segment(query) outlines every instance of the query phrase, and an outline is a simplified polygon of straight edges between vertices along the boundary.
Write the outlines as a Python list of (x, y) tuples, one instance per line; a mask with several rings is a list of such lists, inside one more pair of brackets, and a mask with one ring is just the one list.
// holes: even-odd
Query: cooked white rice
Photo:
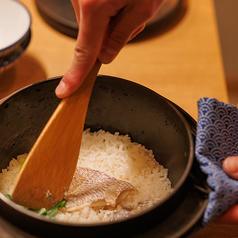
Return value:
[(12, 194), (13, 189), (17, 178), (18, 177), (21, 166), (27, 155), (28, 154), (25, 154), (17, 156), (17, 159), (13, 158), (10, 162), (8, 167), (6, 169), (2, 169), (2, 173), (0, 173), (0, 192), (4, 194)]
[[(158, 163), (155, 159), (152, 151), (137, 143), (131, 141), (130, 137), (127, 135), (119, 135), (119, 133), (112, 134), (101, 130), (92, 134), (88, 128), (83, 134), (78, 164), (80, 166), (98, 170), (103, 172), (118, 179), (127, 181), (131, 184), (138, 190), (138, 194), (134, 195), (130, 195), (125, 199), (124, 203), (129, 204), (132, 208), (145, 201), (159, 201), (166, 197), (172, 190), (170, 181), (167, 176), (168, 170)], [(75, 212), (65, 212), (61, 209), (56, 216), (55, 219), (59, 221), (77, 222), (79, 223), (103, 221), (110, 211), (88, 207), (86, 207), (79, 211)], [(4, 194), (11, 194), (13, 189), (14, 184), (19, 173), (20, 167), (26, 156), (26, 154), (17, 156), (17, 159), (12, 159), (7, 169), (3, 169), (0, 175), (0, 191)], [(118, 206), (116, 210), (122, 210), (122, 206)]]

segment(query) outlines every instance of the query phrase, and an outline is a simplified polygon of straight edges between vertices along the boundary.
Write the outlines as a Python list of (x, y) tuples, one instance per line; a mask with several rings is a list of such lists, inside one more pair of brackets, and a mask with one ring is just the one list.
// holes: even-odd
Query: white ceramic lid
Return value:
[(30, 28), (31, 24), (31, 17), (29, 12), (25, 6), (19, 2), (14, 0), (0, 0), (0, 51), (2, 51), (12, 46), (21, 40), (28, 32)]

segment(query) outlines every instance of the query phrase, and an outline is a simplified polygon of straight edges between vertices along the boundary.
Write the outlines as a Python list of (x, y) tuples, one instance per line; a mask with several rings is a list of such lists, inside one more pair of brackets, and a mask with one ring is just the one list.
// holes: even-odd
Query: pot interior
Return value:
[[(137, 84), (125, 80), (107, 76), (99, 76), (94, 87), (89, 105), (85, 124), (85, 128), (91, 128), (92, 131), (103, 129), (112, 133), (119, 131), (122, 134), (129, 134), (133, 141), (140, 143), (149, 149), (153, 150), (156, 160), (170, 170), (169, 177), (174, 188), (188, 167), (192, 164), (189, 160), (193, 157), (193, 144), (189, 129), (184, 119), (179, 112), (162, 97), (150, 90)], [(18, 92), (13, 95), (0, 106), (0, 129), (1, 133), (0, 142), (0, 169), (6, 168), (10, 160), (20, 154), (29, 152), (35, 141), (57, 106), (60, 101), (54, 94), (54, 90), (60, 79), (56, 78), (52, 80), (46, 80), (40, 83), (37, 83)]]
[[(171, 180), (174, 191), (171, 196), (178, 191), (185, 181), (189, 173), (193, 163), (194, 151), (193, 139), (187, 122), (176, 108), (164, 98), (156, 93), (140, 85), (123, 79), (107, 76), (100, 75), (97, 78), (92, 94), (89, 105), (85, 123), (85, 129), (90, 127), (92, 132), (101, 129), (114, 133), (118, 131), (122, 134), (129, 134), (133, 141), (137, 142), (143, 145), (148, 149), (153, 150), (156, 160), (165, 167), (169, 169), (169, 179)], [(42, 81), (25, 88), (15, 93), (5, 100), (0, 105), (0, 129), (1, 133), (0, 142), (0, 170), (7, 167), (11, 159), (21, 154), (29, 152), (34, 143), (60, 101), (55, 95), (54, 91), (61, 78), (60, 77)]]

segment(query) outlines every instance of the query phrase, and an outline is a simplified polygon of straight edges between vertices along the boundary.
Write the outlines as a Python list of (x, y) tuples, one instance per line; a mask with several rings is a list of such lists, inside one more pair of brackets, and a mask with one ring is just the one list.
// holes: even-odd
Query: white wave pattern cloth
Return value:
[(212, 190), (209, 195), (209, 201), (204, 214), (203, 221), (203, 226), (205, 226), (212, 222), (236, 203), (238, 202), (238, 181), (231, 178), (222, 170), (222, 163), (225, 158), (229, 156), (233, 156), (238, 154), (238, 110), (236, 106), (224, 103), (212, 98), (201, 98), (198, 102), (198, 118), (197, 129), (195, 154), (201, 169), (207, 176), (207, 182), (211, 189)]

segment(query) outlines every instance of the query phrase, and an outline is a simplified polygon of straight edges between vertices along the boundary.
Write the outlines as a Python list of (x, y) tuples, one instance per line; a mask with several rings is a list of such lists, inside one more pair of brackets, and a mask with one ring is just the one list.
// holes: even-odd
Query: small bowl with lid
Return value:
[(17, 1), (13, 0), (0, 0), (0, 36), (1, 34), (0, 41), (0, 71), (5, 68), (10, 66), (17, 59), (21, 56), (28, 46), (31, 38), (31, 29), (30, 31), (31, 23), (31, 16), (27, 8), (21, 3)]

